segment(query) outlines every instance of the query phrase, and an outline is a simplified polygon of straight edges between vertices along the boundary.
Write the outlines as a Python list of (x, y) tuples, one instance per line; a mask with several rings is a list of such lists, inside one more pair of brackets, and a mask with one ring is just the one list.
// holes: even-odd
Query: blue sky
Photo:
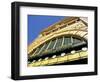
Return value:
[(42, 30), (55, 23), (65, 18), (65, 16), (54, 16), (40, 15), (28, 15), (28, 45), (33, 42), (34, 39), (37, 38), (37, 37)]

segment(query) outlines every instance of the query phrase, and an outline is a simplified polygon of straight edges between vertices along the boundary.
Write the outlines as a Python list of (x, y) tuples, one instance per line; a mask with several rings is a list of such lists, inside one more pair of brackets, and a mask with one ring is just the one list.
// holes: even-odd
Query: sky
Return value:
[(65, 18), (65, 16), (54, 16), (40, 15), (28, 15), (28, 45), (32, 43), (35, 38), (37, 38), (41, 31), (51, 25)]

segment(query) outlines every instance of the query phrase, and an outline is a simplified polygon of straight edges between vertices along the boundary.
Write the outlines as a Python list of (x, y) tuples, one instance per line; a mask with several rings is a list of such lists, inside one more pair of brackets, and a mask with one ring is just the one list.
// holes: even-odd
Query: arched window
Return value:
[(70, 49), (77, 47), (77, 48), (83, 45), (87, 45), (87, 41), (82, 38), (78, 36), (68, 35), (69, 36), (64, 35), (66, 36), (62, 36), (54, 38), (46, 42), (38, 47), (34, 50), (33, 51), (31, 54), (32, 59), (33, 58), (46, 55), (50, 54), (54, 54), (62, 52), (66, 50), (67, 51)]

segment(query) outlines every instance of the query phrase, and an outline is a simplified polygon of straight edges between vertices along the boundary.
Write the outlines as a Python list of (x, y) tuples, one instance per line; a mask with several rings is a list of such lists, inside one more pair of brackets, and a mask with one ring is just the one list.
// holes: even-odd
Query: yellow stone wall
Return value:
[(66, 62), (68, 62), (76, 60), (83, 59), (88, 57), (88, 52), (86, 51), (79, 51), (73, 54), (69, 53), (64, 56), (58, 56), (55, 58), (50, 58), (46, 60), (37, 61), (30, 64), (27, 66), (33, 67), (42, 66), (49, 65), (58, 64)]

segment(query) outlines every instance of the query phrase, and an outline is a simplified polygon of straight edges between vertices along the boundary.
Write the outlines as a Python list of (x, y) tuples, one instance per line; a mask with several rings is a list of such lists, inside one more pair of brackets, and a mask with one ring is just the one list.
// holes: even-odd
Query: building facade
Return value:
[(39, 35), (28, 47), (28, 66), (31, 67), (44, 66), (61, 65), (78, 64), (86, 64), (88, 63), (87, 58), (88, 60), (88, 25), (87, 18), (83, 17), (85, 18), (77, 17), (68, 17), (70, 18), (65, 18), (62, 20), (50, 26), (45, 29), (43, 29), (43, 30)]

